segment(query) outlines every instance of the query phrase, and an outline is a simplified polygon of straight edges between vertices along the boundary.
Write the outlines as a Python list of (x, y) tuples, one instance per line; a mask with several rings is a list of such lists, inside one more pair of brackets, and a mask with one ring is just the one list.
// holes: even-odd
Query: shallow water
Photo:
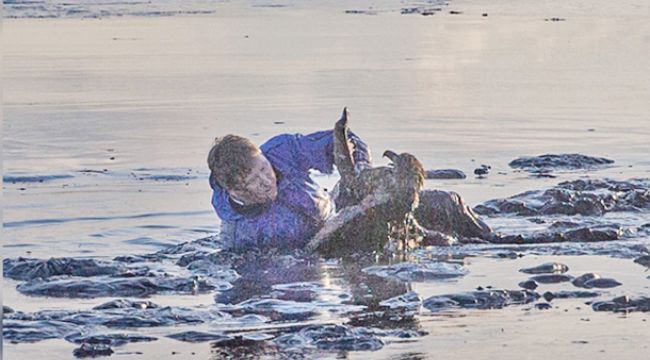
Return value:
[[(92, 256), (107, 259), (121, 255), (146, 253), (216, 233), (219, 224), (211, 208), (205, 159), (212, 137), (233, 131), (260, 142), (280, 132), (308, 132), (330, 127), (344, 105), (352, 110), (351, 126), (378, 155), (386, 148), (415, 153), (427, 168), (457, 168), (469, 175), (465, 180), (428, 180), (426, 187), (458, 191), (470, 205), (582, 177), (627, 179), (650, 176), (650, 138), (648, 62), (648, 26), (641, 2), (509, 2), (453, 1), (444, 11), (432, 16), (398, 14), (402, 3), (286, 3), (287, 7), (259, 7), (252, 3), (219, 4), (214, 14), (202, 16), (90, 19), (9, 19), (4, 22), (4, 257)], [(420, 311), (415, 320), (429, 335), (407, 341), (383, 338), (387, 345), (377, 352), (346, 352), (347, 357), (402, 358), (457, 356), (522, 358), (521, 348), (534, 355), (602, 358), (638, 356), (647, 352), (647, 313), (623, 315), (593, 312), (583, 299), (563, 299), (547, 311), (524, 305), (495, 310), (452, 310), (443, 314)], [(592, 271), (622, 282), (623, 286), (603, 290), (602, 301), (618, 295), (649, 296), (647, 273), (631, 259), (640, 253), (635, 245), (648, 245), (648, 236), (641, 234), (622, 242), (533, 246), (473, 245), (458, 249), (437, 249), (417, 256), (469, 255), (464, 266), (468, 273), (460, 278), (411, 283), (421, 298), (474, 290), (478, 286), (512, 290), (529, 277), (516, 270), (553, 260), (567, 264), (573, 276)], [(615, 164), (597, 170), (556, 172), (557, 178), (539, 178), (507, 167), (518, 156), (574, 152), (614, 159)], [(166, 356), (175, 351), (203, 358), (218, 358), (218, 351), (206, 343), (190, 345), (163, 337), (181, 328), (146, 329), (158, 342), (133, 344), (113, 349), (124, 358)], [(4, 278), (4, 304), (26, 312), (54, 308), (75, 310), (88, 309), (110, 299), (45, 298), (23, 296), (15, 290), (18, 282)], [(4, 344), (6, 358), (35, 357), (70, 358), (75, 345), (58, 339), (32, 344)], [(213, 295), (154, 295), (150, 300), (168, 306), (214, 306)], [(499, 232), (516, 233), (540, 226), (522, 218), (487, 218)], [(320, 273), (327, 288), (356, 286), (334, 267), (334, 274)], [(648, 218), (644, 214), (606, 214), (613, 221), (638, 225)], [(486, 179), (476, 179), (471, 172), (482, 163), (493, 166)], [(346, 14), (344, 10), (365, 9), (374, 4), (380, 11), (376, 15)], [(567, 290), (571, 284), (543, 285), (541, 289)], [(317, 176), (326, 187), (336, 182), (336, 176)], [(274, 357), (271, 349), (252, 347), (260, 356)], [(523, 258), (501, 259), (511, 253), (526, 253)], [(332, 352), (307, 354), (334, 358)], [(567, 18), (560, 22), (543, 21), (552, 17)], [(464, 11), (451, 16), (447, 10)]]

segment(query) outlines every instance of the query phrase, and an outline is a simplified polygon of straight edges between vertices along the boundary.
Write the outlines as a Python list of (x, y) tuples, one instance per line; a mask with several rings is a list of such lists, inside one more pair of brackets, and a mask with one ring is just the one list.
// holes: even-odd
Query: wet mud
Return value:
[(631, 298), (627, 296), (622, 296), (610, 300), (594, 302), (592, 305), (593, 311), (607, 311), (619, 313), (640, 312), (650, 312), (650, 298), (646, 297)]
[(546, 155), (522, 157), (510, 161), (509, 166), (516, 169), (522, 169), (531, 172), (547, 172), (559, 170), (587, 170), (613, 164), (614, 161), (606, 158), (600, 157), (589, 156), (581, 154), (546, 154)]
[(432, 170), (425, 170), (425, 178), (428, 179), (465, 179), (466, 177), (465, 173), (460, 170), (452, 169), (436, 169)]
[(635, 237), (639, 234), (647, 234), (647, 216), (650, 209), (650, 179), (634, 179), (623, 181), (608, 179), (584, 179), (562, 182), (548, 189), (528, 191), (505, 199), (494, 199), (478, 205), (473, 209), (476, 213), (493, 219), (521, 219), (538, 225), (516, 234), (511, 232), (492, 237), (491, 242), (512, 243), (592, 242), (618, 240)]
[(91, 344), (83, 343), (82, 346), (74, 350), (73, 353), (75, 357), (80, 358), (104, 356), (110, 356), (115, 352), (109, 346), (100, 344)]
[[(3, 337), (10, 343), (28, 343), (51, 339), (61, 339), (80, 346), (72, 353), (77, 357), (106, 356), (127, 344), (158, 341), (160, 336), (187, 343), (209, 343), (216, 354), (233, 357), (275, 354), (314, 354), (377, 350), (395, 341), (420, 338), (426, 334), (418, 320), (419, 315), (469, 311), (497, 310), (507, 307), (520, 307), (524, 310), (553, 310), (552, 302), (575, 299), (588, 303), (595, 312), (650, 312), (650, 300), (637, 294), (612, 298), (608, 290), (624, 285), (619, 280), (591, 272), (575, 272), (561, 262), (544, 262), (519, 269), (519, 289), (480, 288), (476, 290), (423, 297), (412, 288), (414, 283), (439, 283), (459, 281), (469, 274), (466, 259), (486, 257), (508, 260), (533, 255), (605, 255), (623, 258), (646, 267), (650, 264), (650, 250), (637, 238), (648, 235), (649, 181), (645, 179), (618, 181), (603, 179), (583, 179), (559, 184), (549, 189), (531, 191), (508, 198), (489, 201), (471, 210), (456, 193), (428, 190), (420, 193), (424, 203), (441, 205), (431, 212), (422, 211), (422, 203), (416, 211), (420, 222), (458, 239), (457, 245), (420, 247), (398, 256), (354, 256), (330, 260), (296, 251), (258, 249), (242, 253), (223, 250), (218, 235), (166, 247), (157, 252), (119, 256), (112, 259), (82, 258), (4, 259), (4, 276), (18, 282), (16, 289), (25, 296), (74, 298), (106, 298), (105, 302), (83, 309), (47, 309), (34, 312), (22, 312), (18, 303), (4, 306)], [(213, 293), (214, 302), (206, 306), (164, 306), (149, 297), (156, 295), (190, 296)], [(162, 335), (150, 336), (144, 329), (165, 328)], [(609, 231), (615, 231), (616, 237), (602, 237)]]
[(512, 305), (531, 303), (539, 299), (540, 295), (535, 292), (527, 290), (488, 290), (486, 291), (477, 291), (466, 293), (443, 295), (436, 296), (428, 298), (423, 302), (423, 306), (432, 311), (438, 311), (457, 308), (480, 309), (497, 309)]

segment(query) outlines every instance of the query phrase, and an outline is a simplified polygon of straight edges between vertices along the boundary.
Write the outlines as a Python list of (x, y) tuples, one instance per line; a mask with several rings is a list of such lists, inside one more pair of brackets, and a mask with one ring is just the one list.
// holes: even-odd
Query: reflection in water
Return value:
[[(333, 350), (343, 357), (349, 351), (378, 349), (384, 346), (384, 339), (397, 338), (404, 339), (425, 335), (414, 315), (419, 311), (421, 300), (412, 290), (409, 282), (368, 274), (362, 270), (373, 265), (384, 265), (389, 262), (369, 259), (342, 259), (338, 261), (328, 261), (321, 259), (299, 259), (289, 255), (259, 255), (239, 257), (233, 267), (241, 275), (229, 290), (220, 293), (215, 297), (216, 303), (232, 305), (228, 310), (237, 315), (254, 313), (269, 316), (273, 325), (265, 324), (261, 328), (231, 331), (231, 340), (212, 342), (213, 359), (261, 358), (277, 356), (281, 353), (294, 359), (325, 352), (331, 355)], [(414, 296), (417, 300), (415, 308), (412, 302)]]

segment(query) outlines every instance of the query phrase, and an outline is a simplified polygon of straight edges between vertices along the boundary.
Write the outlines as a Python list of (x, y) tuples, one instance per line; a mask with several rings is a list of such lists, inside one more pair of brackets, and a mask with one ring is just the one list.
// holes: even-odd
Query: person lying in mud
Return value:
[[(272, 247), (302, 248), (334, 212), (334, 206), (329, 194), (312, 179), (309, 172), (313, 170), (330, 175), (334, 170), (333, 147), (333, 130), (326, 130), (308, 134), (283, 134), (275, 136), (258, 147), (248, 139), (237, 135), (227, 135), (216, 139), (208, 155), (208, 163), (210, 170), (210, 184), (213, 190), (212, 204), (221, 221), (221, 237), (228, 248)], [(370, 164), (371, 155), (365, 143), (351, 132), (350, 139), (354, 145), (354, 157), (358, 164)]]
[[(212, 204), (221, 221), (221, 237), (225, 247), (234, 250), (252, 248), (278, 248), (303, 249), (332, 220), (349, 223), (355, 221), (384, 222), (384, 217), (356, 218), (335, 216), (336, 210), (362, 204), (364, 210), (377, 205), (376, 201), (364, 201), (358, 196), (351, 196), (350, 178), (371, 168), (371, 156), (367, 145), (356, 135), (346, 128), (344, 134), (349, 147), (349, 162), (340, 161), (341, 146), (335, 151), (337, 145), (336, 129), (321, 131), (306, 135), (298, 134), (283, 134), (274, 137), (258, 147), (246, 138), (235, 135), (228, 135), (216, 139), (208, 155), (208, 165), (211, 171), (210, 184), (213, 190)], [(430, 229), (465, 238), (482, 238), (491, 232), (488, 226), (479, 220), (455, 193), (429, 190), (421, 191), (421, 181), (417, 188), (419, 204), (416, 209), (407, 209), (406, 213), (414, 213), (421, 225)], [(337, 191), (329, 193), (315, 182), (310, 175), (310, 171), (315, 170), (325, 174), (331, 174), (336, 164), (344, 178), (337, 185)], [(389, 153), (393, 161), (398, 160), (402, 154)], [(342, 118), (348, 116), (345, 109)], [(353, 237), (343, 236), (353, 241)]]

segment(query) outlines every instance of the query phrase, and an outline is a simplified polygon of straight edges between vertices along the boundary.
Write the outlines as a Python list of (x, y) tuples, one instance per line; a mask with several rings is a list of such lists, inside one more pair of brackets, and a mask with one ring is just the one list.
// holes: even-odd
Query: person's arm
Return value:
[[(334, 164), (333, 147), (333, 143), (334, 139), (333, 130), (326, 130), (305, 135), (299, 134), (287, 134), (276, 136), (260, 147), (267, 157), (282, 157), (279, 163), (286, 163), (289, 155), (294, 161), (293, 166), (305, 171), (312, 169), (328, 174), (332, 173)], [(348, 134), (353, 147), (353, 157), (356, 164), (363, 164), (370, 165), (371, 161), (371, 154), (366, 144), (353, 132), (349, 131)]]

